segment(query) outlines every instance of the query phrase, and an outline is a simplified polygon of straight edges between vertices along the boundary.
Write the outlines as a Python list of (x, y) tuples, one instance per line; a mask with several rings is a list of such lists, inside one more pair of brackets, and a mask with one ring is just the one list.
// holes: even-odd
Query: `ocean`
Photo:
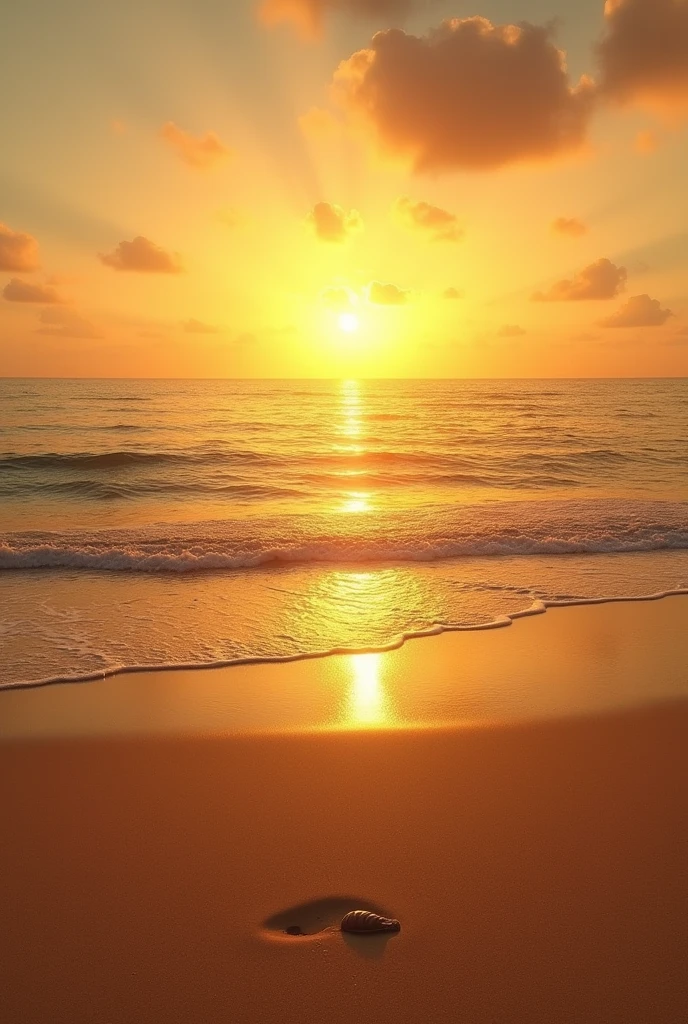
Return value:
[(510, 616), (551, 603), (653, 595), (688, 587), (688, 380), (384, 380), (306, 381), (1, 379), (0, 384), (0, 687), (110, 674), (132, 666), (199, 665), (390, 645), (413, 633), (508, 624)]

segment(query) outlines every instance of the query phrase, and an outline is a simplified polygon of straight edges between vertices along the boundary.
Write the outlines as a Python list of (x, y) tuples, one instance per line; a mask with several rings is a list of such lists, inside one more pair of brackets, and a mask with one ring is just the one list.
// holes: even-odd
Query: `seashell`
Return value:
[(400, 922), (395, 919), (386, 918), (372, 912), (364, 910), (355, 910), (346, 914), (341, 922), (341, 931), (356, 934), (371, 934), (387, 932), (400, 932)]

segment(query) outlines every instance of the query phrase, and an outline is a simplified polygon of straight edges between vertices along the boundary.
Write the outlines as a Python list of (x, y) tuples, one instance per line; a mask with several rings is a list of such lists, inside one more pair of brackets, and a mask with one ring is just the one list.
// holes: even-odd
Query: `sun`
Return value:
[(342, 312), (338, 318), (338, 325), (341, 331), (348, 333), (353, 333), (357, 331), (359, 327), (359, 318), (355, 313), (349, 312)]

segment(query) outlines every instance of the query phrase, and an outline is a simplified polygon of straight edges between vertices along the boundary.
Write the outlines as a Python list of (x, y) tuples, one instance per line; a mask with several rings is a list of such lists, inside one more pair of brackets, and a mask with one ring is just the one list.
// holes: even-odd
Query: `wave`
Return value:
[(510, 556), (603, 554), (688, 549), (688, 529), (660, 529), (654, 526), (628, 527), (611, 534), (608, 530), (529, 532), (507, 529), (500, 532), (433, 537), (424, 541), (401, 537), (389, 540), (384, 537), (326, 538), (234, 542), (215, 538), (153, 539), (114, 538), (73, 540), (47, 536), (41, 540), (19, 535), (0, 544), (0, 570), (32, 570), (43, 569), (86, 570), (95, 572), (160, 573), (175, 574), (226, 571), (283, 565), (328, 563), (351, 564), (430, 562), (476, 556)]
[(234, 497), (238, 499), (269, 500), (304, 497), (301, 489), (269, 484), (262, 485), (245, 482), (211, 482), (202, 480), (185, 482), (180, 480), (149, 480), (133, 484), (108, 482), (98, 479), (77, 479), (48, 482), (26, 482), (19, 486), (14, 485), (9, 489), (0, 484), (0, 494), (9, 493), (14, 497), (31, 495), (61, 498), (81, 498), (93, 501), (121, 501), (170, 496), (185, 496), (191, 498), (198, 496)]
[(262, 457), (257, 453), (236, 450), (232, 451), (200, 449), (196, 450), (173, 452), (153, 451), (123, 450), (100, 453), (47, 453), (24, 455), (12, 455), (0, 457), (0, 470), (5, 469), (27, 470), (36, 469), (60, 470), (69, 469), (108, 469), (132, 466), (144, 466), (186, 463), (208, 463), (216, 461), (259, 461)]

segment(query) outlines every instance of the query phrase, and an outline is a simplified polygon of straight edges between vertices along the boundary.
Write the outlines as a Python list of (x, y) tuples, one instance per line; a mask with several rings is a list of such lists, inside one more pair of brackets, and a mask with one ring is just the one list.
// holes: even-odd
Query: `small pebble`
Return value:
[(299, 925), (291, 925), (286, 928), (285, 931), (288, 935), (296, 936), (297, 935), (303, 935), (304, 933)]

